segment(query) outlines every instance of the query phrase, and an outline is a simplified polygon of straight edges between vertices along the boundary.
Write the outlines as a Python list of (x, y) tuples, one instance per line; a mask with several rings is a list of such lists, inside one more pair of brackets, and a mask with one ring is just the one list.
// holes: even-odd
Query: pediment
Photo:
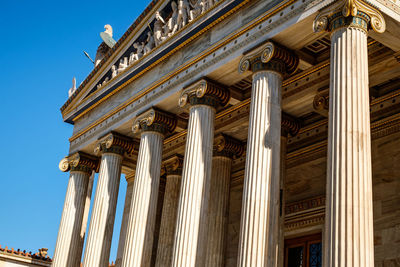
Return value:
[(61, 110), (64, 120), (73, 124), (75, 119), (81, 114), (107, 96), (121, 89), (131, 81), (139, 76), (202, 34), (204, 29), (214, 24), (221, 18), (227, 15), (231, 10), (248, 2), (250, 0), (223, 0), (219, 1), (199, 0), (158, 1), (154, 0), (150, 4), (112, 48), (105, 53), (104, 57), (63, 106)]

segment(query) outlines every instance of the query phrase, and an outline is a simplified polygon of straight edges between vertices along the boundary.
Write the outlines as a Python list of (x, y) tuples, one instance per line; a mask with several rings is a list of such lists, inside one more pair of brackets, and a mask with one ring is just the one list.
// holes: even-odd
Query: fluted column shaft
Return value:
[(210, 196), (208, 230), (207, 253), (205, 266), (210, 267), (220, 267), (224, 266), (225, 258), (226, 237), (228, 217), (231, 170), (232, 160), (230, 157), (224, 156), (214, 156), (212, 160), (212, 171), (210, 191)]
[(277, 229), (279, 205), (279, 198), (276, 197), (279, 193), (280, 153), (281, 109), (281, 93), (282, 79), (281, 75), (273, 71), (257, 71), (253, 76), (253, 80), (250, 111), (249, 128), (247, 144), (247, 151), (242, 206), (242, 212), (239, 248), (238, 266), (246, 267), (271, 266), (275, 266), (277, 257), (278, 237), (271, 231)]
[(173, 248), (177, 214), (178, 209), (179, 195), (181, 184), (181, 174), (167, 174), (165, 191), (160, 228), (156, 262), (155, 266), (160, 267), (171, 266)]
[(79, 266), (81, 259), (85, 230), (82, 226), (87, 224), (84, 221), (84, 215), (89, 182), (90, 176), (89, 172), (71, 170), (64, 205), (55, 251), (52, 266), (58, 267), (72, 267)]
[(368, 70), (367, 37), (366, 30), (354, 27), (342, 27), (333, 32), (331, 38), (331, 51), (329, 117), (328, 152), (327, 181), (327, 198), (324, 265), (331, 267), (345, 266), (364, 267), (374, 266), (373, 225), (371, 162), (371, 145), (369, 99)]
[(284, 265), (284, 222), (285, 214), (286, 192), (285, 182), (286, 172), (286, 168), (287, 146), (287, 142), (288, 138), (287, 135), (281, 135), (281, 160), (280, 165), (281, 163), (280, 170), (280, 188), (278, 197), (280, 202), (279, 209), (279, 213), (278, 236), (279, 239), (278, 244), (278, 265), (276, 266), (283, 267)]
[(186, 267), (203, 266), (205, 258), (206, 246), (205, 242), (207, 237), (207, 219), (209, 192), (210, 185), (214, 129), (215, 109), (207, 105), (193, 105), (190, 109), (186, 144), (183, 167), (182, 180), (174, 247), (172, 266), (177, 267)]
[(141, 133), (140, 144), (131, 204), (124, 248), (121, 266), (130, 267), (146, 267), (150, 265), (151, 261), (157, 205), (158, 192), (159, 188), (162, 151), (163, 145), (163, 135), (158, 132), (152, 131), (145, 131)]
[(102, 154), (100, 168), (92, 211), (84, 257), (83, 266), (87, 267), (98, 266), (100, 267), (109, 265), (109, 259), (112, 237), (115, 216), (121, 171), (122, 155), (114, 153), (106, 152)]
[(132, 197), (134, 176), (130, 177), (127, 177), (126, 182), (127, 180), (127, 186), (125, 199), (124, 206), (123, 214), (119, 239), (117, 254), (117, 257), (115, 263), (116, 267), (119, 267), (121, 264), (123, 253), (127, 228), (129, 216), (130, 208)]

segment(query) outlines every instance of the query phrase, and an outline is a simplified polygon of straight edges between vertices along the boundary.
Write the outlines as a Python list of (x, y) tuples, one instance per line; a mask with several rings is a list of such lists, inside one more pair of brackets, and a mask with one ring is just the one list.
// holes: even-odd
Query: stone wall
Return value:
[[(375, 262), (375, 267), (396, 267), (400, 266), (400, 133), (396, 133), (372, 141), (373, 194), (374, 206)], [(286, 190), (286, 203), (291, 203), (319, 196), (325, 196), (326, 188), (326, 158), (320, 158), (315, 160), (309, 161), (288, 169), (285, 180)], [(226, 255), (226, 267), (235, 267), (237, 255), (239, 238), (242, 195), (243, 187), (243, 171), (233, 174), (230, 196), (229, 220), (228, 231)]]

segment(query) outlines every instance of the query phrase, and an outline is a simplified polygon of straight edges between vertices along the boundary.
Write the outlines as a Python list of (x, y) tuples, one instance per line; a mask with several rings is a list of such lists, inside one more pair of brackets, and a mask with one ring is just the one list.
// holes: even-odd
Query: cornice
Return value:
[[(125, 73), (140, 65), (145, 59), (159, 56), (159, 54), (155, 55), (154, 51), (164, 52), (165, 48), (170, 46), (169, 40), (174, 40), (173, 42), (178, 44), (178, 46), (169, 51), (166, 55), (161, 56), (152, 63), (136, 74), (125, 81), (117, 83), (117, 87), (110, 91), (105, 96), (101, 98), (82, 113), (79, 114), (70, 121), (66, 121), (71, 123), (76, 121), (86, 113), (101, 103), (105, 100), (119, 91), (151, 69), (159, 64), (192, 41), (196, 39), (202, 34), (207, 31), (245, 5), (251, 1), (249, 0), (231, 0), (232, 7), (226, 13), (215, 19), (215, 21), (209, 23), (203, 28), (190, 37), (179, 41), (183, 36), (179, 36), (181, 32), (185, 32), (188, 28), (196, 24), (196, 22), (203, 18), (225, 2), (230, 2), (226, 0), (221, 0), (212, 7), (189, 23), (150, 52), (142, 57), (139, 61), (127, 68), (124, 72)], [(72, 110), (71, 108), (66, 108), (71, 104), (64, 104), (61, 110), (64, 118), (67, 117)], [(80, 90), (87, 91), (89, 90), (93, 84), (89, 84), (83, 89), (76, 89), (77, 94)], [(116, 44), (111, 51), (115, 51)], [(124, 50), (122, 46), (119, 50)], [(129, 43), (126, 41), (125, 46)], [(92, 83), (95, 79), (91, 79)], [(140, 26), (139, 30), (143, 28)]]
[[(70, 139), (72, 146), (77, 146), (77, 139), (82, 142), (82, 137), (86, 138), (88, 131), (92, 134), (98, 129), (101, 124), (104, 129), (104, 123), (110, 118), (118, 114), (124, 116), (133, 109), (138, 109), (153, 98), (158, 97), (177, 83), (178, 79), (171, 79), (174, 77), (184, 78), (179, 74), (186, 73), (190, 70), (190, 75), (194, 75), (195, 71), (201, 71), (205, 68), (197, 68), (197, 63), (204, 64), (201, 62), (206, 60), (208, 65), (213, 64), (216, 60), (220, 60), (231, 53), (222, 49), (228, 45), (230, 50), (234, 49), (238, 50), (243, 48), (243, 42), (249, 42), (248, 33), (253, 30), (262, 23), (268, 21), (266, 28), (259, 30), (259, 34), (257, 33), (260, 37), (281, 24), (281, 20), (286, 21), (287, 19), (286, 14), (291, 17), (307, 9), (312, 6), (322, 3), (322, 1), (318, 0), (297, 4), (297, 0), (284, 1), (256, 19), (253, 20), (251, 24), (246, 25), (240, 28), (229, 36), (215, 44), (206, 51), (179, 68), (169, 74), (144, 90), (143, 90), (115, 108), (105, 115), (89, 125), (85, 128), (75, 133)], [(138, 104), (137, 101), (147, 95), (153, 92), (147, 100)], [(295, 4), (297, 5), (295, 10), (289, 7)], [(234, 42), (237, 38), (241, 38), (241, 42)], [(286, 16), (279, 16), (284, 13)], [(170, 85), (168, 81), (173, 81)], [(296, 75), (298, 79), (302, 78)], [(318, 66), (322, 68), (325, 66)], [(289, 78), (288, 82), (291, 82)]]
[(70, 96), (60, 109), (63, 114), (68, 112), (71, 105), (79, 99), (79, 96), (81, 96), (92, 86), (94, 81), (105, 69), (109, 67), (109, 64), (105, 64), (115, 59), (118, 54), (121, 50), (125, 49), (131, 39), (141, 30), (143, 26), (146, 26), (147, 19), (149, 18), (149, 13), (154, 7), (154, 10), (158, 9), (163, 1), (159, 0), (152, 0), (148, 6), (145, 9), (131, 25), (128, 29), (121, 37), (110, 51), (105, 56), (102, 60), (91, 72), (76, 90), (71, 97)]

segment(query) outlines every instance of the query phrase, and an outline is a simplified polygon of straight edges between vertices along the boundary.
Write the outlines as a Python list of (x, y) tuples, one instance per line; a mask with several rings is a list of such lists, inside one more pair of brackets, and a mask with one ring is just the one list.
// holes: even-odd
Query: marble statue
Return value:
[(102, 83), (101, 85), (103, 86), (109, 81), (109, 77), (106, 77)]
[(111, 67), (112, 77), (111, 75), (112, 78), (116, 77), (118, 73), (117, 70), (116, 65), (114, 65)]
[(73, 77), (72, 82), (72, 86), (69, 90), (68, 92), (68, 96), (71, 97), (71, 96), (76, 90), (76, 79), (77, 78)]
[(125, 70), (128, 66), (128, 58), (126, 57), (122, 58), (121, 57), (119, 64), (117, 72), (120, 73)]
[(110, 49), (116, 43), (114, 39), (112, 38), (113, 36), (113, 31), (111, 25), (107, 24), (104, 26), (105, 30), (105, 31), (100, 33), (100, 35), (103, 41), (99, 46), (96, 53), (95, 62), (95, 66), (97, 66), (105, 56), (106, 54)]
[(194, 8), (190, 11), (189, 18), (189, 22), (193, 21), (194, 19), (204, 12), (205, 8), (204, 7), (204, 0), (198, 0), (193, 7)]
[(153, 30), (154, 34), (154, 38), (155, 46), (158, 46), (161, 42), (165, 40), (165, 36), (163, 34), (163, 26), (165, 25), (165, 21), (164, 20), (161, 16), (158, 10), (155, 15), (155, 21)]
[(169, 37), (173, 35), (178, 29), (177, 19), (178, 17), (178, 9), (177, 5), (175, 1), (172, 1), (171, 4), (172, 14), (170, 18), (164, 27), (164, 35), (165, 37)]
[(145, 55), (151, 51), (155, 46), (154, 36), (153, 38), (151, 31), (148, 31), (147, 36), (146, 45), (144, 47), (144, 55)]
[(188, 22), (190, 11), (189, 2), (188, 4), (187, 0), (178, 0), (178, 15), (177, 20), (178, 30), (184, 27)]

